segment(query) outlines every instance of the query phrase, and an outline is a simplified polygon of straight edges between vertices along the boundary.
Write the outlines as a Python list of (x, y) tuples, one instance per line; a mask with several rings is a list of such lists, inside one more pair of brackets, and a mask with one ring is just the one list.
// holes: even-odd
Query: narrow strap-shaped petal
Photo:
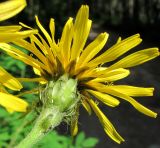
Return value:
[(46, 80), (42, 77), (38, 78), (16, 78), (21, 82), (36, 82), (42, 84), (46, 84), (47, 82), (47, 80)]
[(21, 82), (41, 82), (46, 81), (46, 80), (40, 77), (41, 78), (17, 78), (17, 80), (19, 80)]
[(124, 141), (124, 140), (118, 133), (115, 129), (113, 125), (112, 124), (108, 119), (99, 108), (94, 102), (92, 99), (88, 99), (88, 101), (90, 104), (95, 113), (99, 119), (104, 129), (104, 130), (109, 137), (116, 142), (120, 144), (120, 143)]
[(100, 75), (96, 78), (90, 81), (99, 82), (112, 82), (122, 79), (126, 77), (130, 74), (130, 71), (126, 69), (120, 68), (118, 69), (117, 69), (109, 71), (108, 70), (100, 71), (99, 74), (102, 73), (101, 75)]
[(21, 88), (22, 90), (22, 86), (20, 82), (5, 70), (1, 67), (0, 68), (0, 83), (6, 87), (8, 87), (10, 89), (14, 90), (18, 90), (18, 92)]
[(78, 120), (77, 119), (73, 121), (72, 120), (71, 127), (71, 136), (76, 136), (78, 132)]
[(154, 88), (147, 88), (139, 87), (124, 85), (114, 85), (110, 86), (106, 86), (112, 89), (127, 95), (130, 96), (137, 96), (135, 97), (144, 96), (153, 96), (153, 94)]
[(1, 21), (5, 20), (14, 16), (24, 9), (26, 5), (26, 0), (8, 0), (5, 2), (1, 2), (0, 5), (1, 10), (0, 13), (0, 21)]
[(145, 49), (134, 53), (122, 59), (116, 63), (112, 65), (107, 69), (109, 70), (119, 68), (127, 68), (142, 64), (143, 63), (153, 59), (157, 57), (158, 55), (159, 57), (159, 49), (157, 48), (148, 48), (150, 49)]
[(52, 40), (52, 42), (55, 42), (54, 38), (55, 32), (55, 23), (53, 18), (51, 18), (50, 21), (49, 26), (51, 34)]
[[(53, 49), (54, 49), (53, 52), (56, 56), (56, 53), (58, 51), (58, 48), (56, 44), (54, 43), (56, 42), (53, 42), (50, 36), (43, 26), (42, 25), (39, 20), (37, 16), (35, 16), (36, 20), (36, 22), (38, 26), (46, 38), (52, 50)], [(56, 51), (56, 52), (55, 52), (55, 51)]]
[(76, 59), (80, 54), (83, 49), (84, 46), (88, 37), (90, 31), (91, 25), (91, 20), (87, 19), (89, 18), (89, 7), (86, 5), (82, 5), (77, 14), (74, 26), (74, 30), (73, 43), (71, 51), (71, 61)]
[(96, 83), (92, 83), (92, 85), (94, 84), (94, 88), (95, 88), (99, 91), (104, 92), (108, 94), (112, 95), (116, 97), (118, 97), (127, 101), (140, 112), (146, 115), (151, 117), (156, 118), (157, 114), (149, 109), (145, 107), (136, 101), (136, 100), (129, 96), (120, 92), (109, 87), (106, 87), (105, 85), (98, 83), (96, 85)]
[(0, 42), (8, 42), (13, 41), (19, 39), (25, 38), (30, 36), (31, 34), (35, 34), (39, 31), (35, 30), (28, 30), (26, 31), (12, 32), (0, 32)]
[(34, 46), (33, 46), (28, 42), (24, 40), (17, 40), (13, 42), (15, 44), (19, 46), (24, 48), (32, 53), (42, 61), (40, 62), (42, 62), (47, 65), (46, 57)]
[(16, 111), (19, 112), (25, 112), (27, 111), (28, 103), (25, 101), (12, 95), (0, 92), (0, 105), (2, 105), (4, 107), (9, 109), (10, 110)]
[(127, 38), (128, 39), (123, 40), (120, 42), (114, 45), (110, 48), (107, 50), (102, 54), (96, 58), (90, 61), (87, 65), (92, 67), (96, 66), (95, 67), (100, 64), (103, 63), (109, 62), (114, 60), (118, 58), (118, 57), (122, 55), (131, 49), (139, 44), (142, 40), (141, 41), (140, 36), (141, 35), (137, 34), (132, 36)]
[(76, 136), (78, 132), (78, 125), (79, 111), (79, 106), (76, 110), (76, 112), (74, 116), (72, 117), (71, 122), (70, 128), (71, 134), (72, 136)]
[(65, 68), (67, 64), (68, 65), (70, 57), (70, 51), (71, 53), (70, 49), (72, 41), (73, 35), (73, 18), (69, 18), (64, 27), (61, 38), (59, 44), (60, 51), (61, 55), (61, 64), (62, 62)]
[(88, 62), (102, 49), (106, 43), (106, 42), (108, 38), (109, 34), (105, 33), (101, 33), (96, 39), (85, 48), (80, 57), (77, 64), (79, 66), (84, 66), (82, 65)]
[(92, 111), (90, 106), (85, 99), (81, 99), (82, 104), (84, 108), (85, 108), (89, 115), (91, 115)]
[(119, 37), (116, 43), (117, 44), (121, 42), (122, 38), (120, 37)]
[(105, 104), (111, 107), (115, 107), (119, 105), (120, 102), (118, 102), (120, 101), (115, 98), (107, 94), (96, 91), (91, 90), (87, 89), (86, 91), (93, 95), (94, 96), (99, 100), (103, 102)]
[(32, 66), (40, 70), (42, 69), (40, 68), (46, 69), (44, 70), (48, 71), (47, 67), (42, 63), (39, 61), (26, 54), (12, 46), (8, 44), (4, 43), (0, 43), (0, 45), (1, 49), (2, 49), (7, 52), (7, 54), (11, 55), (13, 57), (22, 61), (27, 64)]
[(0, 32), (4, 32), (2, 33), (7, 32), (15, 32), (19, 31), (22, 27), (19, 25), (13, 25), (9, 26), (0, 26)]
[(136, 101), (136, 100), (129, 96), (124, 93), (121, 92), (117, 90), (115, 90), (111, 88), (110, 87), (100, 83), (94, 82), (90, 82), (86, 83), (86, 85), (90, 86), (95, 89), (101, 92), (106, 93), (119, 98), (123, 99), (127, 101), (135, 108), (140, 112), (146, 115), (151, 117), (156, 118), (157, 114), (157, 113), (154, 112), (142, 105)]

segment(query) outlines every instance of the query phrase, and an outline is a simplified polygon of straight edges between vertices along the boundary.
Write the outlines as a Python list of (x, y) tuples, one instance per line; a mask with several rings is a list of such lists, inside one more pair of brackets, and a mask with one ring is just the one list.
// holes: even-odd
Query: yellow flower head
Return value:
[[(56, 42), (54, 38), (55, 28), (54, 19), (51, 19), (49, 24), (50, 34), (46, 31), (39, 21), (36, 15), (36, 22), (39, 28), (45, 37), (45, 39), (39, 34), (30, 36), (30, 42), (23, 39), (13, 41), (13, 43), (30, 51), (34, 56), (30, 56), (10, 45), (5, 43), (0, 43), (0, 47), (11, 56), (22, 61), (27, 64), (33, 67), (35, 73), (40, 77), (33, 79), (20, 79), (23, 81), (38, 81), (44, 84), (65, 74), (68, 74), (70, 78), (76, 79), (78, 83), (77, 89), (80, 95), (80, 102), (89, 113), (93, 110), (99, 119), (105, 131), (112, 139), (118, 143), (120, 143), (124, 140), (117, 132), (111, 123), (98, 107), (97, 101), (101, 102), (111, 107), (118, 106), (121, 98), (128, 102), (140, 112), (151, 117), (155, 118), (157, 114), (143, 106), (131, 97), (149, 96), (153, 96), (153, 88), (146, 88), (124, 85), (114, 85), (113, 82), (128, 76), (130, 72), (128, 68), (141, 64), (159, 56), (159, 52), (157, 48), (144, 49), (129, 55), (109, 66), (105, 66), (105, 63), (112, 62), (136, 46), (142, 41), (139, 34), (134, 35), (123, 40), (119, 39), (117, 43), (101, 54), (100, 53), (107, 41), (109, 35), (105, 32), (97, 36), (95, 40), (88, 45), (85, 46), (90, 30), (92, 22), (89, 18), (89, 8), (87, 5), (83, 5), (78, 12), (75, 21), (73, 18), (69, 18), (64, 27), (61, 38)], [(78, 114), (78, 108), (77, 110), (77, 118), (71, 122), (71, 127), (72, 135), (76, 134), (78, 130), (77, 122)], [(21, 23), (23, 27), (31, 28), (27, 26)], [(95, 96), (96, 102), (94, 100), (93, 96)]]
[(0, 105), (2, 105), (4, 107), (10, 112), (16, 111), (21, 112), (26, 112), (26, 111), (28, 104), (28, 103), (19, 98), (8, 93), (6, 89), (5, 90), (4, 86), (10, 89), (15, 91), (19, 91), (22, 87), (21, 83), (15, 78), (6, 71), (1, 67), (0, 68)]

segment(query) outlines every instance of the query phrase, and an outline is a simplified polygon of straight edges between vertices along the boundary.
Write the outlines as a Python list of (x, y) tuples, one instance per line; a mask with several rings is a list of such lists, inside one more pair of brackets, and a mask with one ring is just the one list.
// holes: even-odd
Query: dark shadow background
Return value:
[[(28, 5), (23, 12), (9, 20), (1, 23), (1, 25), (5, 25), (13, 23), (17, 24), (19, 21), (23, 22), (28, 25), (35, 26), (34, 14), (38, 14), (40, 20), (47, 29), (49, 20), (52, 16), (55, 20), (56, 24), (56, 36), (57, 40), (60, 37), (61, 31), (65, 22), (68, 18), (70, 16), (74, 17), (81, 4), (88, 4), (90, 7), (90, 18), (93, 22), (93, 24), (90, 36), (88, 42), (92, 40), (100, 33), (105, 31), (109, 33), (110, 37), (106, 46), (104, 49), (106, 49), (115, 43), (119, 36), (124, 38), (137, 33), (140, 33), (143, 40), (143, 43), (136, 48), (131, 51), (134, 51), (140, 49), (152, 47), (160, 47), (160, 0), (66, 0), (28, 0)], [(116, 128), (121, 135), (125, 138), (126, 142), (120, 145), (113, 142), (104, 132), (98, 120), (94, 115), (88, 116), (85, 110), (81, 109), (80, 115), (79, 126), (80, 130), (83, 130), (89, 136), (93, 136), (98, 137), (100, 141), (96, 148), (104, 148), (160, 148), (160, 117), (153, 119), (142, 114), (135, 110), (131, 105), (126, 102), (122, 100), (120, 106), (116, 108), (110, 108), (106, 106), (100, 104), (101, 109), (107, 116)], [(125, 79), (115, 84), (125, 84), (138, 86), (151, 87), (155, 87), (155, 92), (154, 97), (137, 98), (137, 100), (146, 106), (158, 113), (160, 113), (160, 59), (158, 58), (149, 62), (131, 69), (131, 75)], [(65, 131), (63, 128), (61, 131)]]

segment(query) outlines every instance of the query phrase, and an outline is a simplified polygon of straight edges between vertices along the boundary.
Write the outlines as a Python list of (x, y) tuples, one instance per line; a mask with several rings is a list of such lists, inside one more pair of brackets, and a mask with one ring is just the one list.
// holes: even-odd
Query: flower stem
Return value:
[(43, 108), (38, 118), (37, 119), (35, 124), (30, 133), (14, 148), (30, 148), (32, 147), (38, 142), (53, 129), (61, 123), (64, 116), (64, 113), (60, 112), (58, 107), (54, 106), (53, 107)]

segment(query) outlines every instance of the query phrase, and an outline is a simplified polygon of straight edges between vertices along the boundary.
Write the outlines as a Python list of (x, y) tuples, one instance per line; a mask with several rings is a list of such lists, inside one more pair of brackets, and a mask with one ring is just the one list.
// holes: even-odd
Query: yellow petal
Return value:
[(117, 44), (121, 42), (122, 38), (120, 37), (119, 37), (116, 43), (117, 43)]
[(79, 106), (76, 110), (76, 112), (74, 116), (72, 117), (71, 122), (70, 131), (71, 129), (71, 135), (73, 136), (77, 135), (78, 131), (78, 124), (79, 110)]
[(86, 5), (82, 5), (77, 14), (74, 26), (74, 30), (73, 43), (71, 51), (71, 61), (76, 59), (79, 55), (83, 49), (84, 46), (88, 37), (90, 31), (91, 25), (91, 20), (88, 19), (89, 15), (89, 7)]
[(151, 117), (156, 118), (157, 115), (158, 114), (145, 107), (132, 98), (133, 97), (127, 96), (127, 95), (120, 92), (109, 87), (102, 87), (97, 89), (101, 89), (101, 91), (103, 91), (111, 95), (118, 97), (127, 101), (130, 102), (133, 107), (134, 107), (140, 112), (146, 115)]
[(0, 42), (8, 42), (13, 41), (19, 39), (25, 38), (30, 36), (32, 34), (36, 34), (37, 32), (37, 30), (29, 30), (25, 31), (13, 32), (6, 32), (8, 31), (4, 32), (0, 32)]
[(89, 102), (92, 108), (99, 119), (104, 129), (104, 130), (109, 137), (116, 142), (120, 144), (120, 143), (124, 141), (124, 140), (117, 132), (112, 124), (108, 119), (98, 107), (91, 98), (90, 100), (89, 98)]
[(1, 7), (0, 14), (0, 21), (1, 21), (5, 20), (14, 16), (24, 9), (26, 5), (26, 0), (8, 0), (4, 2), (1, 2), (0, 5), (0, 9)]
[(120, 102), (118, 102), (120, 101), (115, 98), (107, 94), (102, 93), (100, 92), (87, 89), (86, 91), (90, 93), (105, 104), (111, 107), (115, 107), (119, 105)]
[(21, 99), (9, 94), (7, 94), (0, 92), (0, 105), (1, 105), (6, 108), (13, 111), (21, 112), (25, 112), (27, 111), (28, 103)]
[(148, 48), (150, 49), (145, 49), (134, 53), (122, 59), (108, 68), (108, 70), (119, 68), (127, 68), (142, 64), (143, 63), (153, 59), (157, 57), (158, 55), (159, 57), (159, 53), (158, 48)]
[(54, 37), (55, 33), (55, 26), (54, 19), (52, 17), (50, 20), (49, 26), (52, 38), (52, 41), (55, 43)]
[(80, 57), (77, 64), (78, 66), (82, 66), (84, 64), (88, 62), (102, 49), (106, 43), (106, 42), (108, 38), (109, 34), (105, 33), (101, 33), (96, 39), (85, 48)]
[(45, 69), (46, 71), (50, 70), (45, 66), (47, 65), (45, 65), (39, 61), (30, 56), (19, 50), (15, 48), (15, 47), (5, 43), (0, 43), (0, 48), (5, 51), (8, 52), (6, 53), (13, 57), (20, 60), (25, 63), (32, 66), (33, 67), (37, 68), (38, 70), (42, 71), (42, 69)]
[(33, 70), (36, 75), (41, 76), (41, 72), (37, 69), (33, 67)]
[(7, 32), (15, 32), (19, 31), (22, 27), (18, 25), (15, 25), (11, 26), (0, 26), (0, 32), (4, 32), (2, 33)]
[(41, 78), (16, 78), (21, 82), (37, 82), (46, 81), (46, 80), (40, 77)]
[(141, 96), (153, 96), (153, 94), (154, 88), (147, 88), (139, 87), (124, 85), (114, 85), (112, 86), (107, 86), (110, 87), (112, 89), (127, 95), (130, 96), (134, 96), (138, 97)]
[(123, 40), (120, 42), (114, 45), (110, 48), (107, 50), (102, 54), (96, 58), (90, 61), (87, 65), (88, 66), (94, 67), (95, 66), (99, 65), (99, 64), (108, 62), (112, 61), (116, 59), (120, 56), (122, 55), (131, 49), (139, 44), (142, 40), (141, 41), (140, 36), (141, 35), (137, 34), (132, 36), (127, 38), (128, 39)]
[(61, 56), (62, 56), (61, 58), (61, 62), (64, 63), (64, 67), (66, 67), (66, 65), (68, 65), (70, 57), (70, 49), (72, 41), (73, 35), (73, 18), (69, 18), (67, 22), (64, 27), (60, 41), (59, 46), (61, 50)]
[[(51, 48), (51, 49), (55, 49), (51, 51), (55, 52), (54, 53), (55, 55), (58, 53), (56, 53), (58, 49), (56, 48), (58, 48), (56, 44), (55, 45), (55, 41), (54, 43), (53, 41), (48, 33), (42, 25), (39, 20), (37, 16), (35, 16), (36, 20), (36, 22), (38, 26), (46, 38)], [(52, 21), (52, 19), (50, 20)], [(54, 23), (50, 23), (52, 24)]]
[(92, 111), (90, 106), (85, 99), (81, 99), (82, 104), (84, 108), (85, 108), (89, 115), (91, 115)]
[(1, 67), (0, 68), (0, 83), (6, 87), (8, 87), (10, 89), (14, 90), (18, 90), (18, 92), (21, 88), (22, 90), (22, 86), (20, 82), (5, 70)]
[(33, 28), (21, 22), (19, 22), (20, 25), (25, 28), (33, 30)]
[[(15, 43), (16, 45), (21, 47), (29, 51), (34, 54), (37, 58), (41, 60), (41, 62), (42, 62), (47, 65), (46, 57), (35, 47), (37, 46), (34, 46), (26, 41), (22, 39), (20, 40), (13, 41), (14, 45)], [(41, 49), (42, 51), (42, 48)]]
[(116, 81), (122, 79), (126, 77), (130, 74), (130, 71), (122, 68), (118, 68), (120, 69), (110, 70), (112, 71), (104, 70), (99, 72), (99, 74), (101, 74), (99, 77), (92, 80), (90, 81), (97, 82), (111, 82)]

